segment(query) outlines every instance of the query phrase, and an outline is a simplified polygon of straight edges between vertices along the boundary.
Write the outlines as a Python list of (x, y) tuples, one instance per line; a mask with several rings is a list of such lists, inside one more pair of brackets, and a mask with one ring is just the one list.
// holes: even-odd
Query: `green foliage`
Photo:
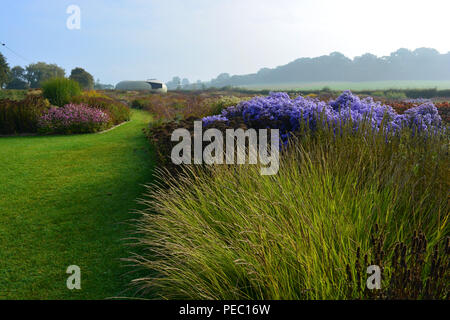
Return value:
[(407, 97), (405, 93), (406, 92), (396, 91), (387, 91), (386, 93), (385, 91), (385, 96), (387, 99), (394, 100), (399, 100), (406, 99)]
[(421, 230), (431, 246), (441, 242), (449, 232), (450, 207), (447, 199), (450, 182), (448, 172), (448, 136), (440, 134), (425, 138), (413, 135), (406, 129), (396, 138), (380, 131), (369, 138), (370, 131), (360, 130), (355, 134), (349, 126), (336, 135), (328, 129), (319, 130), (314, 136), (304, 131), (282, 155), (278, 174), (271, 176), (260, 176), (260, 167), (253, 165), (230, 166), (222, 165), (205, 167), (188, 166), (176, 178), (164, 170), (159, 173), (161, 184), (149, 186), (145, 201), (146, 207), (138, 226), (143, 238), (138, 241), (147, 254), (131, 259), (149, 274), (135, 281), (140, 289), (149, 289), (155, 297), (189, 299), (355, 299), (361, 297), (359, 289), (348, 280), (348, 272), (354, 276), (361, 271), (356, 263), (360, 257), (367, 255), (367, 262), (376, 260), (371, 233), (378, 226), (384, 236), (381, 249), (386, 253), (386, 262), (393, 259), (392, 249), (397, 242), (409, 243), (417, 230)]
[(50, 105), (48, 101), (39, 96), (29, 95), (24, 100), (18, 101), (9, 100), (9, 99), (0, 100), (0, 134), (32, 133), (38, 132), (38, 119), (49, 109)]
[(69, 78), (72, 80), (77, 81), (82, 89), (86, 90), (90, 90), (94, 88), (94, 80), (93, 76), (82, 68), (77, 68), (73, 69)]
[(147, 101), (144, 99), (134, 99), (131, 104), (131, 107), (135, 109), (143, 109), (148, 106), (148, 101)]
[(390, 100), (401, 100), (406, 99), (408, 98), (405, 92), (400, 90), (389, 90), (385, 91), (375, 91), (370, 93), (370, 95), (377, 97), (384, 98)]
[(26, 67), (26, 79), (30, 85), (31, 88), (38, 88), (46, 81), (55, 78), (65, 78), (65, 70), (55, 64), (49, 64), (42, 62), (37, 63), (31, 64)]
[[(429, 88), (427, 89), (410, 89), (404, 90), (405, 93), (407, 97), (412, 98), (431, 98), (439, 96), (442, 96), (437, 89), (438, 88)], [(445, 92), (448, 94), (450, 90), (440, 90)]]
[(10, 69), (5, 57), (0, 52), (0, 91), (4, 86), (10, 79)]
[(17, 78), (12, 78), (7, 84), (6, 89), (12, 89), (21, 90), (28, 89), (29, 87), (28, 83), (24, 81)]
[(224, 109), (231, 106), (235, 106), (240, 103), (244, 99), (234, 96), (224, 96), (218, 99), (214, 99), (211, 103), (211, 114), (215, 115), (221, 113), (223, 109)]
[(28, 91), (24, 90), (6, 89), (4, 90), (0, 90), (0, 99), (7, 99), (19, 101), (17, 100), (22, 100), (27, 96), (27, 92)]
[(383, 91), (375, 91), (371, 93), (372, 96), (377, 97), (385, 97), (385, 95)]
[(51, 79), (45, 82), (42, 87), (44, 97), (46, 97), (52, 104), (60, 107), (71, 102), (73, 98), (81, 94), (81, 90), (79, 85), (76, 81), (64, 78), (54, 78), (56, 79)]
[(6, 88), (9, 89), (16, 89), (21, 90), (30, 88), (29, 87), (29, 85), (26, 79), (25, 69), (20, 66), (16, 66), (11, 69), (11, 74), (9, 82), (7, 84)]
[(86, 104), (92, 107), (100, 109), (107, 112), (111, 119), (114, 125), (119, 124), (130, 119), (131, 112), (130, 108), (126, 105), (118, 101), (108, 97), (98, 97), (85, 95), (81, 95), (73, 98), (71, 102), (79, 104)]

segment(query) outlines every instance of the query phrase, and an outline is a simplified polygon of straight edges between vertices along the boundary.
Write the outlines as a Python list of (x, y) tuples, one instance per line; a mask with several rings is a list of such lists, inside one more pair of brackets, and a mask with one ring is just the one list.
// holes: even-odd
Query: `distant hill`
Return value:
[(328, 55), (312, 58), (300, 58), (285, 65), (274, 68), (262, 68), (256, 74), (238, 75), (231, 76), (227, 73), (223, 73), (205, 85), (215, 87), (286, 83), (333, 81), (374, 81), (397, 80), (450, 80), (450, 53), (440, 54), (437, 50), (429, 48), (419, 48), (413, 51), (402, 48), (392, 53), (388, 56), (378, 57), (369, 53), (350, 59), (338, 52), (334, 52)]

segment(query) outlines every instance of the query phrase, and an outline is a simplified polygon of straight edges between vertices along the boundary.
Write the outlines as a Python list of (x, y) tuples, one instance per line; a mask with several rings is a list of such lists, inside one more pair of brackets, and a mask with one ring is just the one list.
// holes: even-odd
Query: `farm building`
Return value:
[(162, 93), (166, 93), (167, 89), (166, 85), (162, 82), (158, 80), (154, 79), (149, 79), (151, 80), (141, 81), (123, 81), (119, 82), (116, 86), (116, 90), (137, 91), (148, 91)]

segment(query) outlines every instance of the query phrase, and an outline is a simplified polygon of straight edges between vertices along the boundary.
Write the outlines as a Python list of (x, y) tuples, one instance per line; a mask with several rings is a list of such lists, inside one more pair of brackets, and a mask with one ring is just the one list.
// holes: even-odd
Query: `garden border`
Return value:
[(91, 133), (82, 133), (65, 135), (61, 134), (57, 134), (41, 135), (37, 133), (24, 133), (8, 135), (0, 135), (0, 138), (17, 137), (22, 137), (41, 136), (74, 136), (79, 135), (98, 134), (102, 134), (108, 132), (125, 124), (128, 123), (132, 122), (134, 120), (129, 120), (121, 123), (105, 130), (97, 132)]

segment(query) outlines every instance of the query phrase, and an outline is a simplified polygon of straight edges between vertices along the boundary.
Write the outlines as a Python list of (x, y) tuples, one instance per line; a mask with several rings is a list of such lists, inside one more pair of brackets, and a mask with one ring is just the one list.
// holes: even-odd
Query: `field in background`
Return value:
[(327, 87), (332, 90), (377, 90), (400, 89), (419, 89), (436, 88), (439, 90), (450, 89), (450, 81), (375, 81), (371, 82), (309, 82), (289, 83), (267, 84), (244, 85), (239, 87), (256, 90), (319, 90)]

